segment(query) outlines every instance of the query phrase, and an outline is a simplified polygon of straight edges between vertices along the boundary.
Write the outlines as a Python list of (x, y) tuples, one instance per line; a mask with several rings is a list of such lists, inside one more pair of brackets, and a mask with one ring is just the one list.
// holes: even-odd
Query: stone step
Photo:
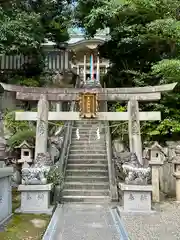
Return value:
[(97, 143), (100, 142), (105, 142), (105, 138), (104, 137), (100, 137), (100, 139), (97, 138), (97, 136), (83, 136), (79, 135), (79, 139), (78, 140), (77, 136), (72, 136), (71, 140), (72, 142), (75, 141), (79, 141), (88, 142), (92, 141)]
[(102, 145), (103, 146), (93, 145), (83, 145), (82, 147), (82, 144), (77, 145), (73, 144), (72, 146), (71, 144), (70, 150), (76, 150), (83, 149), (87, 150), (87, 149), (91, 150), (95, 151), (93, 150), (102, 151), (106, 151), (106, 147)]
[[(72, 130), (72, 134), (76, 134), (77, 130), (78, 129), (80, 134), (84, 135), (89, 134), (93, 133), (91, 134), (97, 134), (97, 128), (86, 128), (88, 129), (81, 128), (75, 128)], [(100, 134), (105, 135), (105, 132), (100, 129), (99, 128)]]
[(86, 170), (74, 169), (72, 171), (72, 169), (70, 170), (66, 170), (66, 176), (85, 176), (83, 177), (90, 176), (96, 176), (94, 177), (103, 176), (107, 176), (108, 178), (108, 171), (106, 170), (88, 170), (90, 169)]
[(84, 170), (108, 170), (108, 165), (106, 164), (68, 164), (67, 166), (67, 170), (75, 169)]
[(95, 202), (98, 203), (109, 203), (110, 201), (110, 197), (108, 196), (63, 196), (62, 199), (63, 202), (81, 202), (88, 203), (90, 204)]
[(70, 154), (79, 154), (77, 153), (82, 154), (106, 154), (106, 150), (104, 149), (101, 150), (100, 148), (100, 150), (96, 149), (85, 148), (75, 149), (71, 149), (70, 147)]
[(99, 124), (104, 125), (102, 122), (93, 120), (91, 121), (92, 120), (82, 121), (78, 120), (80, 121), (75, 121), (74, 125), (76, 126), (77, 125), (82, 125), (80, 126), (85, 125), (95, 125)]
[[(96, 132), (94, 133), (88, 133), (90, 132), (86, 133), (83, 133), (79, 132), (79, 135), (80, 139), (88, 139), (86, 138), (90, 139), (89, 138), (96, 140), (105, 139), (105, 138), (104, 134), (100, 134), (100, 139), (97, 139), (97, 133)], [(75, 133), (72, 134), (72, 139), (75, 139), (73, 138), (77, 139), (77, 134)]]
[(103, 188), (103, 190), (97, 189), (99, 190), (90, 189), (86, 190), (88, 189), (64, 189), (62, 192), (62, 196), (109, 196), (109, 192), (108, 190), (104, 190)]
[(107, 158), (106, 154), (89, 154), (85, 153), (81, 154), (74, 154), (70, 153), (68, 159), (70, 160), (74, 159), (78, 159), (78, 160), (80, 159), (85, 160), (90, 159), (88, 160), (95, 159), (107, 159)]
[(107, 161), (107, 159), (68, 159), (68, 164), (94, 164), (92, 165), (101, 164), (105, 164), (109, 163)]
[(97, 129), (99, 129), (100, 133), (104, 134), (105, 136), (105, 128), (98, 125), (93, 126), (89, 125), (83, 125), (85, 126), (77, 125), (79, 126), (74, 126), (72, 130), (72, 133), (76, 133), (77, 129), (79, 129), (79, 132), (84, 133), (90, 133), (88, 132), (96, 133)]
[(106, 176), (66, 176), (65, 178), (65, 182), (77, 182), (88, 183), (92, 183), (96, 182), (97, 183), (101, 182), (108, 183), (109, 181), (108, 177)]
[(71, 141), (71, 146), (79, 146), (77, 147), (84, 145), (84, 146), (93, 147), (106, 147), (106, 145), (105, 141), (100, 141), (102, 142), (98, 141), (87, 141), (77, 140), (73, 140), (75, 141)]
[(99, 126), (98, 124), (94, 125), (88, 124), (84, 125), (78, 124), (79, 125), (74, 125), (72, 130), (73, 132), (77, 130), (78, 129), (82, 131), (91, 131), (89, 130), (94, 131), (96, 131), (98, 127), (102, 133), (103, 132), (104, 132), (105, 127), (103, 126)]
[(80, 140), (74, 139), (72, 140), (71, 141), (71, 146), (75, 145), (82, 146), (80, 147), (84, 146), (97, 147), (97, 146), (99, 147), (103, 146), (106, 147), (106, 142), (103, 140), (96, 141), (90, 140), (83, 141), (82, 139)]
[(96, 133), (99, 128), (100, 133), (105, 134), (105, 132), (103, 128), (104, 127), (96, 126), (87, 126), (86, 128), (82, 126), (83, 127), (80, 126), (76, 127), (75, 125), (72, 130), (72, 133), (76, 133), (76, 132), (78, 128), (79, 132), (86, 134), (84, 133), (92, 133), (90, 132), (95, 133)]
[(101, 122), (97, 121), (92, 122), (94, 121), (85, 121), (87, 122), (76, 121), (74, 124), (74, 126), (84, 126), (89, 125), (94, 126), (98, 125), (99, 126), (103, 126), (106, 125)]
[(65, 182), (64, 185), (64, 189), (80, 189), (84, 190), (89, 189), (101, 189), (99, 190), (104, 189), (109, 190), (109, 184), (108, 182), (104, 183), (102, 182), (98, 183), (94, 182), (92, 185), (92, 183), (72, 182)]

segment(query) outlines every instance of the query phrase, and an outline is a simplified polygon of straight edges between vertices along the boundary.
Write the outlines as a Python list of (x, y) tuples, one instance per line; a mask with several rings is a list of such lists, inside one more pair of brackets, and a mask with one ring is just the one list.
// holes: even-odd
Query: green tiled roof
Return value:
[[(72, 27), (71, 29), (70, 27), (68, 31), (70, 35), (82, 35), (80, 36), (84, 35), (84, 32), (82, 28), (80, 28), (74, 27), (75, 28)], [(109, 33), (109, 29), (105, 28), (107, 29), (97, 31), (97, 35), (101, 35), (104, 36), (108, 34)]]

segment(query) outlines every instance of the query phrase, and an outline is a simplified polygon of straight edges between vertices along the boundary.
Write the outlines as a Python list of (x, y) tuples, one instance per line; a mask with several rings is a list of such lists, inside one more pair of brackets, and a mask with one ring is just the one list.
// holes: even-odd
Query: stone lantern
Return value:
[(155, 142), (149, 150), (150, 152), (150, 158), (149, 165), (151, 166), (152, 172), (152, 189), (153, 187), (152, 196), (153, 202), (158, 202), (160, 201), (160, 197), (159, 180), (159, 170), (161, 166), (162, 166), (164, 161), (165, 155), (163, 148), (156, 142)]
[(159, 142), (155, 142), (151, 147), (149, 150), (150, 150), (150, 161), (153, 162), (163, 162), (165, 154), (163, 148), (157, 143)]
[(176, 200), (179, 201), (180, 201), (180, 145), (179, 145), (175, 148), (175, 152), (176, 156), (172, 159), (172, 163), (174, 164), (174, 171), (173, 175), (176, 179)]
[(28, 167), (29, 167), (29, 163), (32, 163), (33, 161), (33, 152), (34, 146), (33, 146), (29, 144), (25, 141), (24, 141), (18, 146), (14, 148), (19, 149), (21, 149), (21, 157), (22, 158), (18, 159), (18, 163), (22, 163), (23, 164), (22, 166), (23, 168)]

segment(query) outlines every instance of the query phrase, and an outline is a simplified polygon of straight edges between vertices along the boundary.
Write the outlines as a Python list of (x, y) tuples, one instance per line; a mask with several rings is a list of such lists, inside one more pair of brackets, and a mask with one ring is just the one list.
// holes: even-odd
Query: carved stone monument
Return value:
[(50, 192), (51, 192), (53, 188), (53, 184), (51, 183), (52, 184), (38, 185), (20, 185), (18, 189), (21, 193), (21, 204), (20, 208), (15, 211), (17, 212), (34, 214), (38, 213), (39, 214), (52, 214), (53, 208), (54, 207), (50, 206)]
[(120, 183), (120, 186), (119, 186), (123, 193), (123, 211), (128, 212), (150, 212), (151, 210), (151, 198), (152, 186), (150, 185), (132, 185)]

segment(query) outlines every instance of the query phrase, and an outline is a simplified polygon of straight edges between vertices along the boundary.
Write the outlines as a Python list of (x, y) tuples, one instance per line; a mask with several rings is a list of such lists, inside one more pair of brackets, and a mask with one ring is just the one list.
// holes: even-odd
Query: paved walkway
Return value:
[(120, 236), (118, 231), (113, 220), (110, 208), (108, 206), (92, 205), (83, 204), (79, 205), (75, 204), (66, 204), (62, 207), (58, 207), (54, 215), (54, 223), (49, 225), (54, 226), (54, 229), (49, 229), (51, 233), (54, 231), (53, 235), (48, 238), (46, 233), (46, 239), (44, 236), (44, 240), (48, 239), (57, 240), (120, 240)]
[(138, 239), (145, 240), (180, 240), (180, 203), (172, 202), (164, 202), (159, 205), (155, 205), (155, 210), (157, 211), (153, 214), (139, 215), (121, 213), (122, 220), (127, 231), (129, 236), (130, 240), (140, 240)]

